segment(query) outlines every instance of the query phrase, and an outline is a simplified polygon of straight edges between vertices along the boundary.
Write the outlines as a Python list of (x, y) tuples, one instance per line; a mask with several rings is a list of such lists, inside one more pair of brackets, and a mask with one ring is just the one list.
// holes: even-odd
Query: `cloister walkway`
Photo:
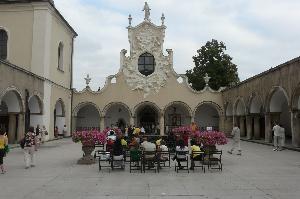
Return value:
[[(99, 172), (97, 164), (89, 166), (76, 164), (77, 159), (82, 155), (80, 144), (75, 144), (69, 139), (65, 139), (45, 143), (37, 153), (37, 163), (36, 167), (25, 170), (23, 160), (23, 154), (20, 148), (12, 149), (5, 161), (9, 171), (5, 174), (0, 176), (0, 198), (21, 199), (62, 199), (78, 199), (82, 198), (87, 199), (117, 198), (115, 199), (132, 198), (140, 199), (147, 198), (155, 198), (174, 199), (178, 198), (193, 199), (248, 199), (300, 199), (300, 152), (286, 150), (279, 152), (273, 152), (271, 146), (264, 145), (247, 142), (242, 142), (243, 156), (231, 155), (224, 153), (223, 158), (223, 162), (224, 168), (222, 172), (217, 171), (202, 173), (201, 170), (189, 173), (183, 172), (178, 174), (174, 172), (174, 168), (169, 169), (165, 169), (158, 174), (150, 172), (144, 174), (138, 173), (129, 173), (128, 169), (125, 171), (114, 171), (110, 173), (106, 170)], [(230, 147), (228, 145), (221, 147), (225, 151)]]

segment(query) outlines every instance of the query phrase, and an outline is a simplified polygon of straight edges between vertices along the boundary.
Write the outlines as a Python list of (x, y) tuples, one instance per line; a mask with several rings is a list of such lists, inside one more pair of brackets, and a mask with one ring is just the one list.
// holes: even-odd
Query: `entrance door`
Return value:
[(9, 117), (7, 116), (0, 116), (0, 127), (1, 129), (5, 129), (7, 133), (8, 131)]
[(149, 106), (146, 106), (146, 107), (142, 109), (140, 113), (140, 117), (139, 126), (141, 127), (143, 126), (146, 132), (146, 134), (155, 134), (156, 120), (156, 113), (154, 109)]

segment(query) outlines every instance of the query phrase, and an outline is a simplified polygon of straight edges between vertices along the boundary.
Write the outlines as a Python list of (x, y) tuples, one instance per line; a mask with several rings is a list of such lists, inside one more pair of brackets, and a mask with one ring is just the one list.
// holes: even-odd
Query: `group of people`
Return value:
[[(126, 156), (126, 149), (132, 152), (140, 150), (142, 151), (151, 152), (145, 155), (145, 161), (149, 162), (148, 166), (152, 167), (153, 160), (157, 160), (166, 161), (169, 157), (167, 153), (154, 153), (157, 152), (168, 152), (169, 150), (165, 140), (161, 137), (157, 137), (159, 138), (153, 142), (149, 141), (147, 136), (144, 136), (144, 134), (138, 133), (133, 133), (132, 136), (128, 137), (121, 133), (117, 134), (112, 130), (108, 132), (106, 147), (106, 151), (112, 151), (114, 160), (119, 160), (114, 162), (115, 166), (121, 166), (121, 168), (124, 168), (124, 164), (121, 160), (125, 160)], [(183, 139), (179, 139), (176, 143), (176, 149), (175, 147), (176, 152), (179, 152), (177, 156), (176, 154), (172, 159), (177, 161), (179, 169), (183, 168), (181, 165), (181, 161), (185, 161), (188, 155), (189, 150), (188, 146), (188, 142)], [(201, 145), (197, 144), (195, 140), (191, 140), (191, 151), (199, 152), (202, 151)], [(190, 169), (194, 169), (194, 160), (198, 160), (203, 157), (198, 154), (191, 156), (191, 165)], [(179, 153), (181, 152), (187, 152), (185, 153)]]

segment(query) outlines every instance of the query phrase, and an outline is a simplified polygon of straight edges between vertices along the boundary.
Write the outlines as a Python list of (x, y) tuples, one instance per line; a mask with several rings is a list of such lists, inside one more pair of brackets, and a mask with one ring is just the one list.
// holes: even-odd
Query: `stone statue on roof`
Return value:
[(150, 15), (150, 10), (151, 10), (148, 5), (146, 1), (144, 7), (142, 11), (145, 11), (145, 16), (144, 20), (150, 21), (150, 17), (149, 19)]

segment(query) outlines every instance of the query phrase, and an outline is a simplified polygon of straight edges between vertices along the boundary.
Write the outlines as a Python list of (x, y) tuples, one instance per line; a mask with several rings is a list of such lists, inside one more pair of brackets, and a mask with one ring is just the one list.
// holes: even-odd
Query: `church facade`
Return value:
[[(129, 18), (128, 35), (130, 46), (129, 52), (123, 48), (120, 53), (120, 68), (118, 73), (107, 78), (105, 86), (100, 91), (93, 91), (87, 86), (84, 90), (79, 92), (75, 91), (73, 97), (73, 129), (92, 128), (98, 128), (103, 129), (107, 127), (116, 126), (123, 128), (127, 125), (133, 125), (145, 128), (147, 133), (164, 135), (170, 130), (175, 127), (192, 124), (190, 122), (195, 122), (203, 128), (208, 126), (218, 130), (224, 128), (223, 119), (224, 115), (222, 106), (222, 95), (221, 90), (217, 91), (212, 90), (208, 85), (201, 91), (196, 91), (192, 89), (188, 83), (185, 75), (181, 75), (176, 73), (173, 68), (173, 53), (172, 49), (167, 49), (164, 53), (164, 45), (165, 33), (164, 16), (162, 15), (160, 25), (156, 25), (151, 22), (149, 8), (145, 3), (145, 19), (138, 25), (134, 27), (131, 24), (131, 15)], [(206, 77), (208, 83), (209, 77)]]
[(93, 128), (103, 129), (107, 127), (116, 126), (123, 128), (128, 125), (143, 126), (148, 134), (154, 134), (167, 135), (172, 128), (187, 125), (194, 122), (204, 130), (208, 127), (229, 133), (234, 123), (238, 123), (241, 129), (242, 138), (272, 142), (272, 126), (275, 121), (281, 122), (286, 130), (287, 142), (296, 147), (300, 147), (300, 58), (294, 59), (248, 79), (230, 88), (220, 88), (217, 92), (209, 87), (209, 77), (205, 75), (206, 87), (201, 91), (196, 91), (191, 88), (185, 75), (177, 74), (173, 68), (173, 49), (164, 49), (165, 32), (166, 28), (164, 15), (161, 16), (161, 23), (157, 25), (151, 22), (150, 10), (148, 4), (144, 5), (145, 17), (140, 24), (133, 26), (129, 15), (128, 36), (130, 49), (119, 51), (120, 67), (118, 73), (107, 77), (105, 85), (100, 91), (94, 91), (89, 87), (90, 77), (85, 78), (87, 86), (81, 91), (72, 88), (72, 59), (74, 38), (78, 35), (57, 10), (52, 0), (34, 0), (16, 1), (0, 4), (0, 126), (6, 128), (11, 142), (15, 142), (21, 137), (28, 126), (45, 125), (49, 133), (49, 139), (53, 139), (55, 125), (61, 132), (64, 124), (71, 131)]

